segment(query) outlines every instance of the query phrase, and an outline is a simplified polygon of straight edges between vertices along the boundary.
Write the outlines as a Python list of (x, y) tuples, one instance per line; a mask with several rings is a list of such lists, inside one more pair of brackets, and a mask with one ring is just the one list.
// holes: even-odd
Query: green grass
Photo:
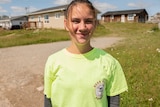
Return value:
[(69, 39), (68, 33), (64, 30), (47, 29), (44, 29), (40, 30), (16, 30), (6, 31), (2, 31), (0, 32), (4, 32), (0, 34), (0, 48), (15, 46), (24, 45), (34, 44), (45, 43), (60, 41), (67, 40)]
[[(67, 31), (63, 30), (47, 29), (42, 29), (40, 30), (6, 30), (0, 31), (0, 48), (15, 46), (23, 45), (36, 44), (43, 43), (47, 43), (61, 41), (69, 40), (69, 36)], [(107, 32), (104, 26), (103, 25), (99, 25), (96, 30), (94, 34), (95, 37), (101, 36), (105, 36)]]
[(157, 49), (160, 49), (160, 30), (159, 30), (154, 26), (156, 25), (146, 24), (127, 24), (115, 23), (111, 23), (105, 25), (107, 29), (109, 29), (111, 33), (111, 35), (121, 36), (126, 38), (124, 41), (117, 46), (106, 49), (106, 51), (113, 55), (114, 57), (118, 59), (122, 66), (124, 70), (128, 84), (129, 90), (121, 95), (121, 107), (159, 107), (160, 105), (160, 93), (159, 95), (160, 87), (160, 52), (157, 51)]

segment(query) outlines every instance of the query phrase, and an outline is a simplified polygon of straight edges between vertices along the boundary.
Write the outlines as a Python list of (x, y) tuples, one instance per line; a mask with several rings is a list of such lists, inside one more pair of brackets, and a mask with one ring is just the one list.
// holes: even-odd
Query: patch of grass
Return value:
[(8, 33), (3, 33), (4, 35), (0, 37), (0, 48), (7, 47), (23, 45), (35, 44), (44, 43), (54, 42), (59, 41), (68, 40), (69, 38), (68, 33), (64, 30), (58, 30), (50, 29), (40, 30), (36, 29), (38, 30), (19, 30), (3, 31)]
[(0, 30), (0, 37), (1, 37), (15, 33), (14, 32), (14, 31), (2, 30)]
[(155, 26), (151, 29), (154, 31), (159, 31), (159, 30), (158, 26)]
[(108, 29), (107, 30), (103, 24), (99, 24), (96, 29), (93, 35), (95, 37), (104, 36), (106, 36), (111, 33), (110, 32)]
[(136, 23), (106, 23), (108, 24), (104, 24), (105, 27), (108, 31), (109, 29), (110, 35), (111, 36), (116, 36), (129, 37), (133, 36), (134, 37), (150, 31), (153, 30), (151, 29), (157, 25), (152, 24)]
[[(32, 44), (47, 43), (59, 41), (63, 41), (68, 40), (70, 39), (67, 31), (63, 30), (49, 29), (38, 29), (36, 30), (6, 30), (0, 31), (1, 32), (0, 35), (0, 48), (15, 46), (26, 45)], [(104, 26), (102, 25), (98, 25), (94, 35), (95, 37), (100, 36), (105, 36), (107, 32)]]
[(116, 59), (118, 59), (122, 66), (125, 73), (128, 84), (129, 90), (121, 95), (121, 106), (124, 107), (159, 107), (160, 105), (160, 100), (159, 102), (160, 96), (159, 92), (160, 88), (160, 78), (159, 80), (160, 74), (160, 52), (158, 51), (160, 48), (160, 31), (158, 30), (151, 32), (147, 32), (152, 30), (155, 25), (149, 24), (120, 24), (113, 23), (111, 24), (106, 24), (106, 27), (111, 29), (110, 30), (116, 35), (126, 37), (126, 38), (122, 43), (117, 46), (109, 48), (106, 49), (106, 51), (113, 55)]

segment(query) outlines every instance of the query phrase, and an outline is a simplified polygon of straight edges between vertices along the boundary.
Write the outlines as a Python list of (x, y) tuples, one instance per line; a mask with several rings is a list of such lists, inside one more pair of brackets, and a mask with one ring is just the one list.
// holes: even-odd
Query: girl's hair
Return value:
[(83, 3), (87, 4), (87, 5), (92, 11), (95, 18), (97, 17), (97, 15), (96, 10), (92, 4), (89, 0), (72, 0), (72, 1), (68, 6), (65, 13), (65, 18), (68, 19), (71, 9), (72, 11), (73, 6), (77, 5), (79, 3)]

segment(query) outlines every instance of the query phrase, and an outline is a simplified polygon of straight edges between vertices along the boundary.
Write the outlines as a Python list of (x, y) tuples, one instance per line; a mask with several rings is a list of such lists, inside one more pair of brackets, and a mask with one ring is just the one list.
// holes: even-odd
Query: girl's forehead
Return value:
[(79, 16), (84, 17), (94, 17), (94, 15), (93, 10), (92, 10), (85, 4), (78, 4), (74, 6), (73, 5), (71, 12), (72, 17), (81, 17)]
[(82, 10), (80, 11), (90, 10), (91, 12), (91, 10), (87, 4), (83, 3), (78, 3), (80, 4), (77, 4), (72, 7), (72, 12), (74, 10), (79, 11)]

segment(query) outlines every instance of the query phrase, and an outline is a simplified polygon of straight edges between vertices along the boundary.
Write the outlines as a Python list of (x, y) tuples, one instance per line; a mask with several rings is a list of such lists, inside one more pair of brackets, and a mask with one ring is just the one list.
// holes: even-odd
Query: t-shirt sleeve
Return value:
[(108, 80), (107, 78), (106, 92), (107, 96), (114, 96), (119, 94), (123, 92), (128, 90), (128, 88), (125, 76), (121, 66), (119, 62), (115, 59), (111, 64), (110, 70), (108, 71), (109, 73)]
[(54, 80), (54, 75), (52, 69), (53, 71), (53, 63), (49, 60), (51, 59), (48, 59), (45, 66), (44, 77), (44, 94), (45, 94), (47, 98), (51, 98), (51, 91), (52, 83)]

